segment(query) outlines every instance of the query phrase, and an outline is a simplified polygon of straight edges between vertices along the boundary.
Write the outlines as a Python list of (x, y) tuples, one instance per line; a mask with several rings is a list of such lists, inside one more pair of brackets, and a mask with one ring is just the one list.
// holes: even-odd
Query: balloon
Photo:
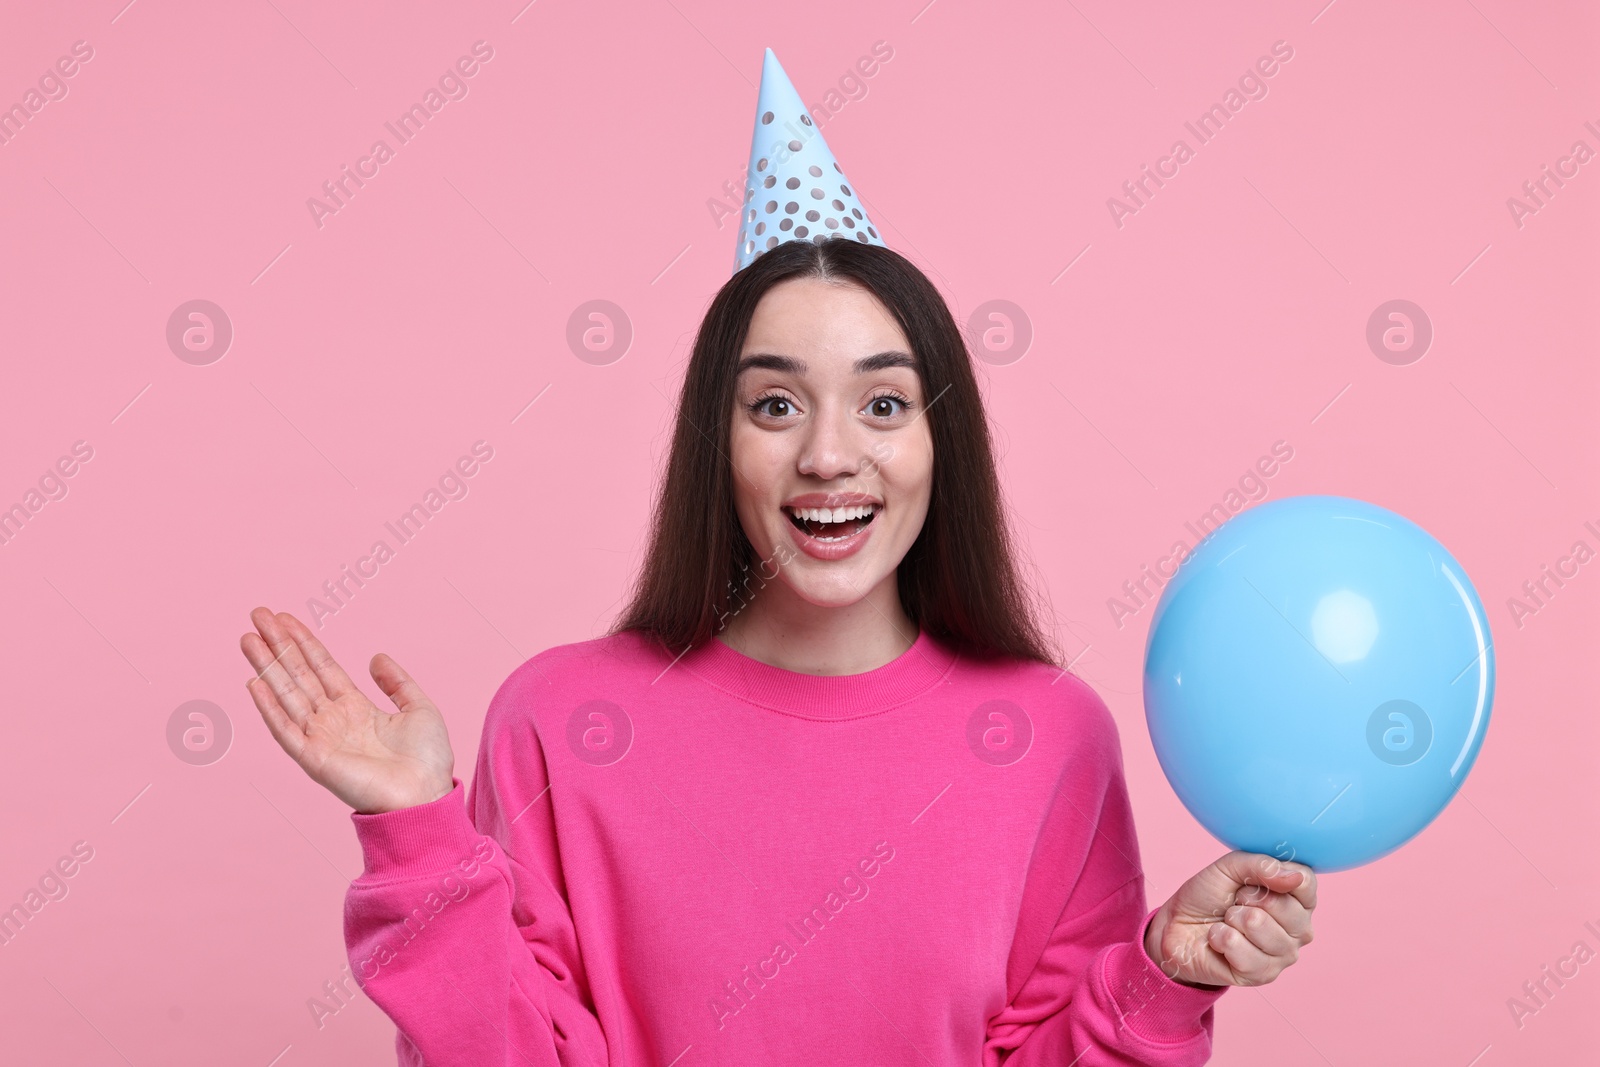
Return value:
[(1398, 848), (1428, 825), (1461, 787), (1476, 758), (1488, 726), (1495, 676), (1492, 638), (1483, 606), (1462, 567), (1430, 533), (1394, 512), (1357, 499), (1312, 494), (1264, 503), (1225, 521), (1185, 558), (1159, 598), (1145, 649), (1144, 696), (1148, 726), (1161, 767), (1179, 798), (1202, 825), (1228, 847), (1303, 863), (1318, 871), (1338, 871), (1370, 862)]

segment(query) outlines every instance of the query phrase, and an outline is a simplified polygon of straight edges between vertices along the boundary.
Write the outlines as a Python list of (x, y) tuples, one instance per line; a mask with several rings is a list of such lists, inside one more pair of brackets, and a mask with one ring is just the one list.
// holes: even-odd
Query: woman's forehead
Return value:
[(768, 291), (756, 307), (741, 355), (765, 352), (816, 362), (822, 360), (851, 362), (886, 350), (910, 351), (910, 346), (894, 317), (873, 293), (857, 285), (808, 278), (786, 281)]

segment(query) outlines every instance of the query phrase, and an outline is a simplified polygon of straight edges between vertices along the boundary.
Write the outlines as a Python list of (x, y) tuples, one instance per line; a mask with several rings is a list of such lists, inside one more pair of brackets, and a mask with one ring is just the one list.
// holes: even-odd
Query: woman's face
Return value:
[(921, 530), (930, 500), (933, 449), (923, 392), (909, 343), (886, 306), (858, 285), (799, 278), (777, 284), (764, 295), (755, 310), (740, 359), (731, 435), (735, 504), (743, 529), (756, 552), (761, 580), (775, 575), (805, 602), (836, 608), (858, 602), (894, 572)]

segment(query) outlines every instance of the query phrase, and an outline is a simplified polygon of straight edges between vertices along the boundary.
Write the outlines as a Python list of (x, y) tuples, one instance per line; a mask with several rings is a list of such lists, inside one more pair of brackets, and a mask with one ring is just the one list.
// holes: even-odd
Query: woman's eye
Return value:
[(784, 417), (791, 413), (792, 407), (786, 399), (779, 397), (770, 397), (757, 402), (756, 407), (757, 411), (772, 417)]
[(884, 418), (892, 417), (900, 413), (905, 407), (905, 403), (896, 397), (885, 396), (874, 399), (869, 403), (868, 412), (875, 417)]

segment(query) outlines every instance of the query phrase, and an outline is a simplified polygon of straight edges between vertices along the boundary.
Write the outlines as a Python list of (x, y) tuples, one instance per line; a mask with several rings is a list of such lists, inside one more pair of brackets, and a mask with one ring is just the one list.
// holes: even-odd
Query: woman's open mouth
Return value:
[(884, 505), (876, 503), (861, 503), (832, 507), (808, 507), (785, 505), (783, 509), (794, 531), (793, 538), (798, 548), (807, 555), (826, 562), (838, 561), (853, 555), (863, 547), (869, 538), (874, 521)]
[(784, 508), (793, 526), (810, 536), (825, 543), (841, 542), (865, 529), (874, 519), (880, 507), (875, 505), (858, 505), (835, 508)]

